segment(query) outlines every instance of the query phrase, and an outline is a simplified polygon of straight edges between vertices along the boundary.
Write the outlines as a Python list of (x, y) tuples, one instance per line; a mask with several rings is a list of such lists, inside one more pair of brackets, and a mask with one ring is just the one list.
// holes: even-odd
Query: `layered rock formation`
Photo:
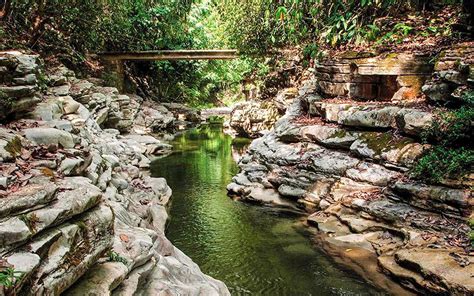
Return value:
[[(468, 220), (472, 218), (472, 174), (461, 180), (445, 182), (434, 185), (420, 183), (409, 178), (409, 171), (420, 157), (430, 146), (420, 142), (420, 134), (431, 126), (435, 116), (430, 106), (422, 101), (413, 101), (414, 96), (422, 92), (422, 80), (436, 81), (437, 72), (427, 78), (429, 66), (424, 59), (415, 59), (407, 64), (406, 59), (387, 62), (386, 57), (374, 57), (360, 60), (354, 59), (325, 61), (316, 68), (316, 81), (308, 80), (284, 117), (278, 120), (272, 131), (253, 141), (247, 154), (241, 158), (239, 164), (241, 171), (228, 186), (229, 193), (239, 199), (308, 213), (307, 223), (319, 229), (318, 240), (328, 252), (334, 252), (359, 266), (367, 265), (369, 258), (376, 258), (381, 269), (408, 289), (420, 293), (467, 295), (474, 293), (474, 258), (469, 252), (470, 245)], [(463, 80), (465, 89), (473, 80), (468, 71)], [(417, 83), (403, 85), (399, 82), (408, 77)], [(383, 92), (392, 86), (392, 82), (398, 83), (388, 94)], [(344, 95), (344, 98), (324, 98), (331, 95)], [(440, 56), (449, 56), (449, 50)], [(346, 69), (349, 73), (342, 73), (341, 69)]]
[(39, 68), (37, 56), (33, 55), (26, 55), (15, 52), (4, 52), (0, 57), (0, 120), (3, 120), (7, 117), (12, 117), (23, 112), (40, 101), (40, 100), (36, 95), (39, 83), (38, 78)]
[[(10, 284), (0, 287), (0, 294), (11, 295), (148, 295), (164, 294), (181, 295), (228, 295), (228, 290), (223, 283), (203, 274), (192, 260), (173, 246), (165, 237), (166, 207), (172, 193), (164, 179), (148, 177), (146, 170), (153, 156), (167, 153), (169, 146), (144, 133), (165, 129), (175, 120), (173, 114), (166, 109), (136, 96), (122, 95), (114, 88), (104, 87), (98, 79), (77, 79), (69, 69), (61, 67), (44, 76), (40, 72), (38, 57), (15, 53), (0, 53), (3, 96), (0, 100), (4, 107), (0, 112), (2, 118), (19, 119), (4, 121), (0, 128), (0, 271), (11, 280)], [(24, 107), (18, 108), (17, 101), (28, 100)], [(43, 81), (44, 92), (40, 94), (38, 81)]]
[(328, 96), (344, 96), (355, 99), (386, 101), (398, 101), (411, 99), (415, 99), (421, 92), (421, 87), (426, 79), (430, 76), (433, 67), (430, 63), (430, 56), (425, 54), (399, 53), (394, 53), (378, 56), (373, 53), (350, 52), (346, 52), (322, 61), (316, 67), (317, 86), (318, 84), (321, 94)]

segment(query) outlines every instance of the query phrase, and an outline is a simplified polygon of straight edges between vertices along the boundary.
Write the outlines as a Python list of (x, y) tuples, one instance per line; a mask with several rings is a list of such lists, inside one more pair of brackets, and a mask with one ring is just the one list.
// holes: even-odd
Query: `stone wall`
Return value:
[(395, 53), (376, 56), (372, 53), (347, 52), (333, 57), (330, 57), (318, 63), (315, 68), (315, 74), (317, 78), (317, 84), (320, 89), (321, 94), (328, 97), (334, 97), (338, 96), (362, 100), (396, 101), (411, 100), (416, 98), (421, 92), (421, 88), (425, 81), (431, 74), (433, 66), (430, 62), (430, 55), (405, 53)]
[[(444, 180), (437, 184), (424, 184), (410, 178), (409, 171), (430, 146), (420, 142), (420, 134), (430, 127), (436, 115), (432, 113), (432, 107), (426, 102), (392, 98), (377, 100), (374, 92), (372, 101), (351, 100), (364, 93), (361, 74), (397, 75), (397, 80), (412, 76), (424, 81), (429, 73), (424, 60), (407, 63), (406, 59), (389, 63), (384, 59), (363, 58), (364, 64), (358, 63), (351, 73), (337, 73), (341, 69), (350, 70), (353, 59), (328, 61), (316, 71), (316, 82), (308, 80), (291, 106), (270, 132), (252, 142), (248, 152), (238, 161), (241, 171), (228, 186), (229, 194), (241, 200), (255, 202), (307, 213), (307, 222), (318, 230), (318, 240), (326, 250), (337, 250), (338, 255), (360, 266), (369, 264), (368, 258), (377, 258), (378, 265), (384, 272), (410, 290), (423, 294), (469, 295), (474, 293), (474, 280), (469, 274), (474, 274), (474, 257), (470, 255), (469, 227), (467, 221), (473, 217), (472, 210), (474, 203), (471, 189), (474, 183), (473, 173), (456, 180)], [(469, 88), (468, 79), (459, 82), (458, 87)], [(344, 99), (325, 98), (326, 95), (345, 95)], [(311, 87), (315, 82), (322, 94)], [(441, 53), (441, 57), (449, 56), (449, 50)], [(417, 81), (416, 94), (422, 89)], [(335, 77), (341, 78), (341, 82), (334, 82)], [(397, 59), (406, 55), (396, 54)], [(462, 61), (469, 61), (469, 56)]]
[(69, 70), (63, 67), (51, 70), (44, 76), (45, 90), (38, 93), (38, 57), (17, 53), (0, 53), (2, 77), (2, 89), (6, 95), (0, 99), (2, 103), (23, 99), (36, 98), (28, 103), (28, 108), (5, 108), (1, 110), (2, 120), (0, 126), (0, 270), (13, 269), (18, 277), (11, 287), (0, 286), (0, 295), (137, 295), (155, 295), (163, 293), (177, 295), (229, 295), (228, 289), (223, 283), (203, 274), (194, 262), (170, 243), (164, 233), (167, 216), (166, 207), (172, 194), (165, 179), (148, 177), (147, 169), (152, 158), (169, 152), (170, 146), (145, 133), (165, 128), (175, 120), (173, 114), (163, 107), (136, 96), (119, 94), (116, 88), (105, 87), (98, 79), (79, 79)]
[(436, 60), (434, 68), (434, 72), (430, 80), (423, 87), (423, 91), (433, 102), (443, 104), (453, 105), (458, 103), (462, 93), (466, 90), (466, 86), (474, 87), (474, 42), (462, 43), (442, 52)]

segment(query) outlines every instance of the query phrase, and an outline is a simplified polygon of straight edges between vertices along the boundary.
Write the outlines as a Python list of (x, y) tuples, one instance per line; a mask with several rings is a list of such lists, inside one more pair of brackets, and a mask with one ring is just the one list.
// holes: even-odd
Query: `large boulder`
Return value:
[(229, 126), (235, 131), (236, 135), (253, 138), (257, 137), (263, 133), (270, 130), (280, 116), (278, 109), (275, 105), (270, 102), (257, 102), (249, 101), (237, 104), (234, 106), (229, 120)]

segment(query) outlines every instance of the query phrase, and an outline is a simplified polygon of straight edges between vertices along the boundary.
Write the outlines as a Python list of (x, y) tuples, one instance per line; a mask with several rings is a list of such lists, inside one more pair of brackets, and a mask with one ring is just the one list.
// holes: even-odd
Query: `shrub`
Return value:
[(451, 149), (441, 146), (437, 146), (424, 155), (413, 169), (412, 173), (415, 178), (419, 178), (434, 183), (438, 182), (446, 178), (456, 178), (462, 176), (467, 173), (472, 171), (474, 164), (474, 151), (471, 149), (461, 148), (455, 149)]
[(447, 178), (456, 178), (461, 177), (467, 173), (472, 172), (474, 164), (473, 135), (472, 124), (474, 121), (474, 95), (472, 91), (467, 91), (462, 97), (463, 104), (459, 109), (441, 113), (439, 118), (434, 121), (430, 129), (424, 132), (422, 135), (423, 140), (434, 144), (434, 147), (420, 159), (412, 172), (414, 177), (435, 183)]
[(434, 142), (443, 145), (443, 146), (454, 147), (467, 145), (472, 146), (472, 140), (473, 136), (472, 125), (474, 121), (474, 106), (466, 105), (458, 109), (450, 112), (443, 112), (438, 119), (434, 121), (430, 129), (426, 131), (421, 135), (425, 142)]

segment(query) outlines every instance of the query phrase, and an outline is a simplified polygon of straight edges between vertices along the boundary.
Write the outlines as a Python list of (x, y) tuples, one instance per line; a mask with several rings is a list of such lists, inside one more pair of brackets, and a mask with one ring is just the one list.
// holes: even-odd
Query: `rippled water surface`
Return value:
[(172, 141), (175, 151), (172, 155), (153, 162), (151, 171), (154, 176), (165, 177), (173, 191), (167, 235), (175, 245), (194, 260), (205, 273), (225, 282), (233, 295), (377, 295), (381, 293), (352, 273), (341, 268), (319, 250), (312, 247), (306, 230), (298, 221), (298, 217), (288, 216), (270, 209), (246, 204), (231, 200), (226, 194), (226, 186), (238, 170), (232, 156), (242, 144), (232, 144), (231, 138), (223, 134), (221, 126), (204, 125), (178, 136)]

